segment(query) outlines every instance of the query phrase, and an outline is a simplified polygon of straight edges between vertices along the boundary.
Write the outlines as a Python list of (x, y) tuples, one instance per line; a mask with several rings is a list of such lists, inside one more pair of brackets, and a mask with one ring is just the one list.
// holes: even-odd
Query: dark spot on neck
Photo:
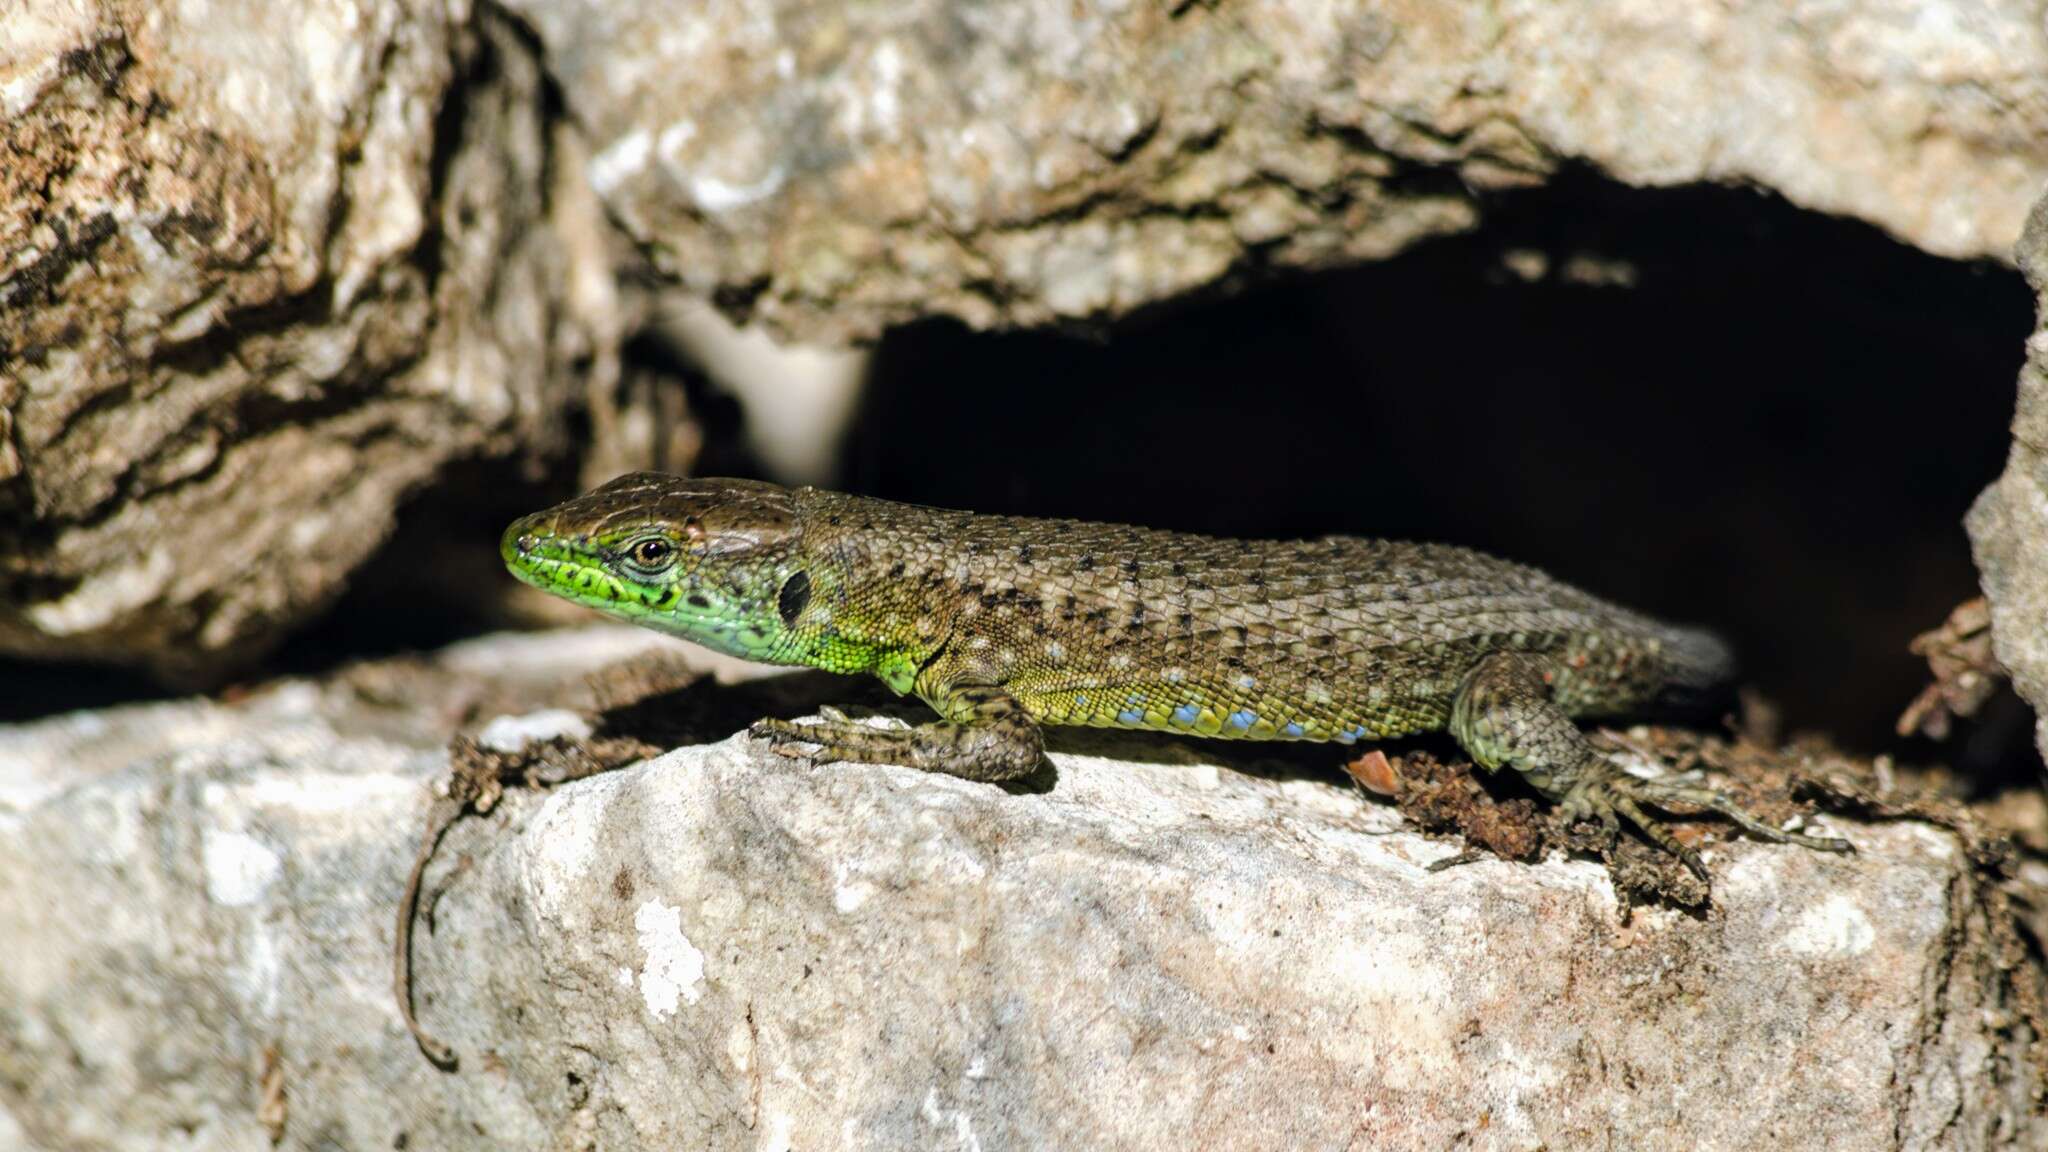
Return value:
[(692, 592), (686, 598), (688, 605), (701, 610), (709, 610), (711, 606), (709, 600), (701, 593)]
[(788, 578), (783, 585), (778, 596), (778, 613), (786, 627), (794, 627), (797, 618), (808, 603), (811, 595), (811, 582), (807, 572), (800, 570)]

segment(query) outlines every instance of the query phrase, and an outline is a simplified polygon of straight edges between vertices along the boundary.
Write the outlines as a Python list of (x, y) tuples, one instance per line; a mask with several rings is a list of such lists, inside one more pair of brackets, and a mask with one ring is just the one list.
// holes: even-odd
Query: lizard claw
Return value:
[(1837, 853), (1853, 853), (1853, 845), (1844, 839), (1788, 831), (1760, 821), (1726, 795), (1708, 787), (1688, 785), (1660, 778), (1647, 780), (1633, 779), (1625, 794), (1636, 800), (1661, 807), (1672, 805), (1709, 810), (1719, 814), (1755, 837), (1767, 841), (1797, 845), (1814, 850)]
[[(1710, 876), (1698, 851), (1680, 840), (1661, 822), (1652, 817), (1640, 806), (1633, 778), (1615, 769), (1612, 774), (1585, 778), (1560, 801), (1559, 810), (1569, 826), (1589, 819), (1599, 821), (1605, 853), (1612, 853), (1619, 842), (1623, 816), (1652, 842), (1675, 857), (1702, 883), (1710, 883)], [(1654, 799), (1640, 797), (1652, 804)]]
[[(782, 757), (811, 764), (829, 763), (838, 758), (834, 754), (831, 733), (826, 725), (813, 725), (772, 718), (765, 718), (750, 726), (748, 735), (768, 742), (770, 751)], [(798, 745), (812, 745), (814, 749), (806, 749)]]
[(769, 718), (764, 718), (751, 725), (747, 731), (750, 737), (767, 741), (775, 751), (787, 754), (787, 745), (794, 743), (817, 743), (816, 739), (805, 731), (805, 726), (784, 720)]

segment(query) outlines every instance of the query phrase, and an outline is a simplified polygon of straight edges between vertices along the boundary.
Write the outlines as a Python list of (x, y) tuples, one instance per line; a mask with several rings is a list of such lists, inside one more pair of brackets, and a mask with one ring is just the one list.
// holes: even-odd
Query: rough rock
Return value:
[[(1952, 834), (1910, 821), (1841, 825), (1862, 851), (1846, 859), (1738, 840), (1711, 847), (1719, 901), (1702, 917), (1651, 907), (1623, 918), (1601, 868), (1584, 860), (1425, 870), (1457, 846), (1404, 831), (1392, 809), (1324, 779), (1219, 765), (1212, 745), (1056, 740), (1047, 786), (1006, 790), (887, 767), (804, 768), (735, 737), (729, 715), (663, 756), (541, 795), (513, 789), (488, 816), (457, 825), (429, 877), (432, 929), (417, 944), (422, 1016), (463, 1058), (453, 1074), (428, 1065), (402, 1028), (388, 987), (392, 913), (450, 733), (459, 725), (502, 747), (620, 723), (619, 711), (581, 718), (559, 684), (655, 637), (609, 628), (472, 642), (432, 660), (285, 685), (236, 703), (179, 700), (0, 728), (0, 941), (0, 1136), (26, 1148), (383, 1148), (1647, 1147), (1965, 1148), (2040, 1142), (2013, 1006), (2004, 1000), (1981, 877)], [(743, 687), (693, 686), (657, 711), (702, 717), (742, 691), (836, 695), (846, 682), (799, 676)]]
[(1384, 257), (1422, 238), (1471, 226), (1488, 191), (1541, 182), (1570, 167), (1649, 187), (1705, 181), (1756, 184), (1818, 211), (1859, 217), (1935, 254), (2004, 258), (2048, 169), (2048, 29), (2034, 0), (1881, 0), (1857, 4), (1523, 1), (1482, 6), (1389, 0), (1216, 0), (1210, 3), (1078, 4), (1049, 0), (848, 5), (832, 0), (740, 0), (690, 12), (625, 0), (506, 0), (537, 30), (572, 110), (593, 136), (590, 180), (618, 219), (682, 285), (804, 340), (866, 338), (891, 323), (942, 312), (981, 326), (1115, 315), (1213, 282), (1239, 267), (1312, 267)]
[(2037, 746), (2048, 756), (2048, 195), (2034, 207), (2016, 254), (2018, 264), (2038, 296), (2037, 320), (2019, 376), (2011, 448), (2004, 471), (1975, 501), (1966, 519), (1975, 561), (1990, 605), (1993, 648), (2020, 695), (2035, 709)]
[(463, 0), (218, 0), (204, 4), (11, 4), (0, 10), (0, 654), (117, 660), (177, 672), (214, 670), (263, 646), (334, 596), (346, 575), (388, 535), (396, 508), (456, 459), (560, 451), (573, 364), (599, 366), (614, 354), (611, 262), (601, 213), (546, 112), (542, 73), (532, 48), (503, 17), (473, 15)]

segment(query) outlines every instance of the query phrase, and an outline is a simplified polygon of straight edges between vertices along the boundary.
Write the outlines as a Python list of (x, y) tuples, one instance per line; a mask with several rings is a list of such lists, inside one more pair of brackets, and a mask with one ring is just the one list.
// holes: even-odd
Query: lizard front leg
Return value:
[(1709, 877), (1697, 852), (1676, 839), (1670, 830), (1646, 812), (1644, 806), (1702, 808), (1718, 812), (1758, 838), (1836, 853), (1852, 850), (1848, 841), (1785, 832), (1756, 819), (1725, 795), (1707, 788), (1635, 777), (1598, 752), (1553, 700), (1549, 680), (1555, 669), (1541, 657), (1504, 651), (1484, 658), (1467, 676), (1453, 702), (1450, 733), (1476, 762), (1490, 771), (1505, 766), (1517, 771), (1538, 791), (1558, 804), (1568, 820), (1597, 819), (1613, 837), (1624, 817), (1658, 845), (1676, 856), (1703, 882)]
[[(762, 719), (751, 730), (775, 745), (777, 752), (822, 763), (846, 761), (910, 766), (978, 781), (995, 782), (1016, 779), (1036, 771), (1043, 754), (1042, 731), (1022, 706), (1003, 689), (990, 685), (961, 684), (941, 687), (926, 698), (946, 719), (905, 729), (879, 729), (835, 717), (823, 723), (802, 724), (776, 719)], [(817, 744), (818, 751), (805, 753), (791, 744)]]

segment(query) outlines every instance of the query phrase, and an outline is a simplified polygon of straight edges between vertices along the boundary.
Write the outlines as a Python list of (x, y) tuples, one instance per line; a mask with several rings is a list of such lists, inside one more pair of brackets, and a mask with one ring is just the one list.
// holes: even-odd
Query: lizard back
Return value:
[(1291, 541), (1221, 538), (1083, 521), (976, 515), (806, 489), (796, 493), (805, 552), (842, 570), (834, 613), (848, 627), (916, 639), (920, 664), (943, 655), (982, 682), (1000, 685), (1042, 723), (1164, 730), (1219, 737), (1357, 741), (1443, 728), (1464, 675), (1487, 654), (1513, 649), (1552, 657), (1554, 699), (1573, 716), (1631, 712), (1652, 706), (1672, 688), (1708, 688), (1732, 671), (1725, 648), (1705, 633), (1672, 627), (1598, 599), (1537, 570), (1461, 547), (1340, 537)]

